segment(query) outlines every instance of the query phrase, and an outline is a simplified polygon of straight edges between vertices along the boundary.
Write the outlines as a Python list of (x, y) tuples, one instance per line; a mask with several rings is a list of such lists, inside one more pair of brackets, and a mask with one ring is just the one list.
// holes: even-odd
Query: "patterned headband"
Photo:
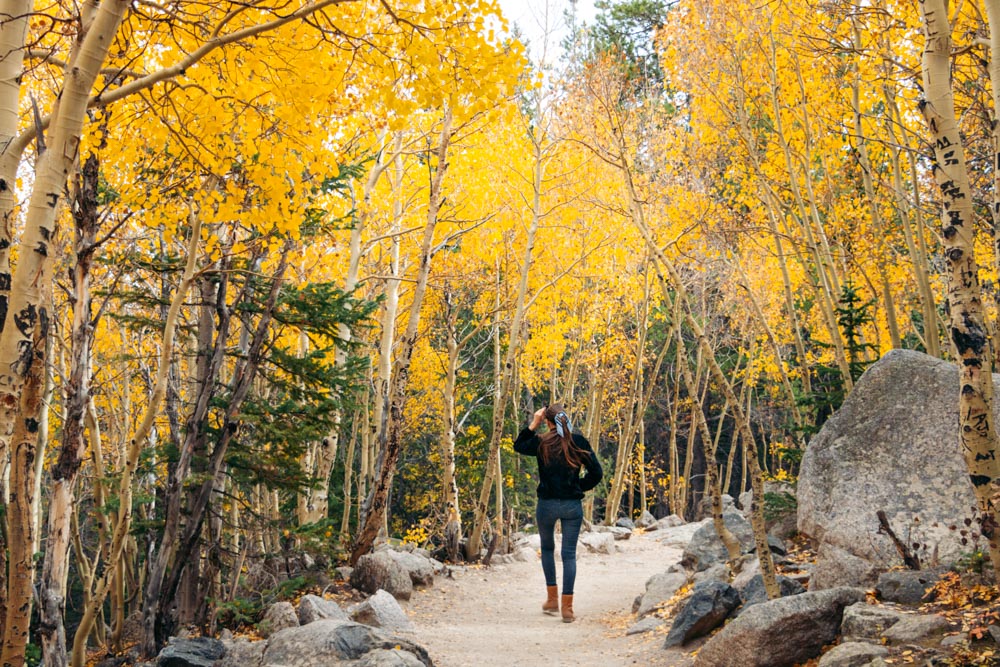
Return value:
[(560, 411), (555, 417), (556, 430), (560, 438), (566, 437), (572, 432), (572, 425), (565, 411)]

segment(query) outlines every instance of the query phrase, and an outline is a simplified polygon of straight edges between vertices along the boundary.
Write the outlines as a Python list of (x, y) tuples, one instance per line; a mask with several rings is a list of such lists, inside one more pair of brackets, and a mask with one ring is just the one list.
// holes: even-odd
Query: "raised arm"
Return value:
[(514, 450), (520, 454), (533, 456), (537, 455), (539, 439), (535, 432), (540, 425), (544, 417), (545, 408), (543, 407), (535, 412), (529, 425), (520, 432), (514, 443)]

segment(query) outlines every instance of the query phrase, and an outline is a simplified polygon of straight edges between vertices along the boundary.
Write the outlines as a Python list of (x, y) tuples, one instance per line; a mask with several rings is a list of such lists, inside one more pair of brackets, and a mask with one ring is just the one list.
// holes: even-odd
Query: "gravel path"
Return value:
[(661, 649), (666, 627), (643, 635), (625, 636), (625, 631), (635, 620), (631, 612), (633, 599), (643, 591), (647, 578), (666, 569), (681, 558), (681, 548), (660, 542), (663, 532), (652, 532), (616, 542), (617, 552), (612, 555), (590, 553), (580, 544), (574, 605), (577, 621), (569, 624), (540, 612), (546, 590), (539, 560), (494, 566), (487, 569), (474, 567), (454, 569), (452, 578), (438, 576), (432, 589), (416, 592), (405, 608), (417, 627), (414, 639), (427, 648), (437, 667), (610, 667), (628, 665), (679, 667), (689, 665), (692, 659), (684, 652)]

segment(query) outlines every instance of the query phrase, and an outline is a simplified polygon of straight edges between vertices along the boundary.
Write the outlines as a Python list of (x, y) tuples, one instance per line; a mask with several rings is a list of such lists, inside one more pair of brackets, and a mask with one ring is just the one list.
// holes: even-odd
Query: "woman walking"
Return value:
[[(561, 557), (563, 565), (563, 593), (561, 601), (562, 620), (568, 623), (574, 621), (573, 596), (576, 573), (576, 547), (583, 519), (582, 499), (584, 492), (594, 488), (601, 481), (602, 469), (587, 439), (578, 433), (573, 433), (569, 418), (562, 406), (557, 404), (542, 408), (535, 412), (530, 425), (520, 432), (513, 447), (519, 454), (537, 457), (539, 473), (538, 497), (536, 519), (541, 540), (541, 561), (547, 589), (547, 599), (542, 608), (544, 613), (553, 615), (560, 611), (555, 562), (554, 528), (557, 520), (561, 522), (562, 534)], [(549, 430), (540, 436), (535, 432), (544, 420)]]

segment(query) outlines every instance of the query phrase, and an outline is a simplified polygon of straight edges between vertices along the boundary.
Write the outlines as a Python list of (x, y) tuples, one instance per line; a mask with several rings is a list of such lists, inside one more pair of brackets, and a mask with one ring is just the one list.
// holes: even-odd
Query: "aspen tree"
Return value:
[(443, 198), (442, 187), (448, 164), (448, 151), (453, 135), (453, 112), (448, 106), (444, 112), (438, 136), (438, 144), (435, 152), (436, 164), (431, 182), (426, 220), (421, 241), (419, 266), (406, 329), (401, 337), (388, 388), (385, 427), (379, 430), (379, 450), (374, 485), (365, 500), (365, 517), (351, 553), (351, 562), (356, 563), (359, 558), (370, 551), (386, 519), (388, 496), (397, 461), (402, 449), (403, 409), (408, 382), (410, 361), (416, 341), (420, 319), (420, 310), (430, 274), (434, 235)]
[(959, 364), (959, 440), (979, 506), (982, 535), (988, 540), (990, 556), (994, 569), (1000, 573), (1000, 532), (992, 499), (995, 481), (1000, 475), (1000, 464), (997, 460), (997, 434), (992, 411), (993, 388), (991, 352), (979, 278), (979, 267), (974, 250), (975, 237), (973, 204), (963, 145), (956, 119), (951, 80), (951, 28), (945, 0), (922, 0), (919, 4), (924, 21), (923, 82), (924, 98), (919, 105), (934, 141), (935, 175), (942, 197), (941, 219), (944, 251), (948, 267), (947, 295), (950, 312), (950, 334)]

